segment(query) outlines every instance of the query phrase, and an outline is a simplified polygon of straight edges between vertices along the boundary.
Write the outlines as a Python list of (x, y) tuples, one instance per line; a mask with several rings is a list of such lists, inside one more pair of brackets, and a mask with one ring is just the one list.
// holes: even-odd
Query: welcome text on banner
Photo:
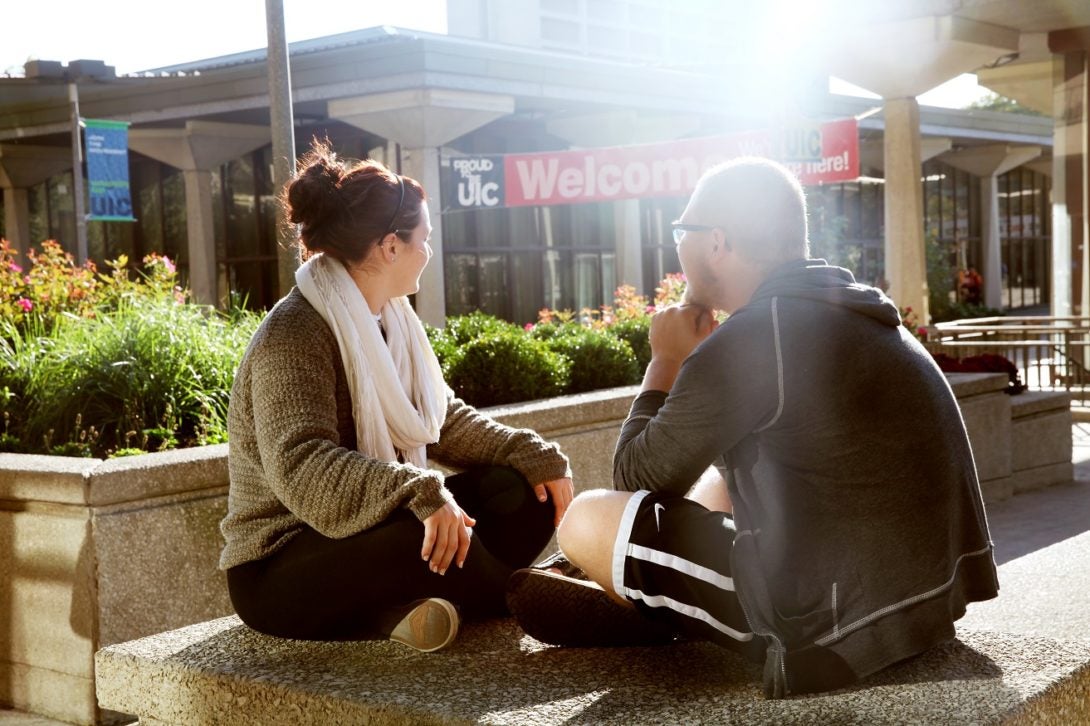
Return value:
[(446, 157), (441, 158), (443, 211), (539, 205), (557, 205), (652, 197), (684, 196), (691, 192), (703, 171), (719, 163), (742, 156), (758, 156), (781, 160), (796, 174), (804, 185), (849, 181), (859, 177), (858, 123), (852, 118), (827, 123), (745, 133), (643, 145), (524, 154)]

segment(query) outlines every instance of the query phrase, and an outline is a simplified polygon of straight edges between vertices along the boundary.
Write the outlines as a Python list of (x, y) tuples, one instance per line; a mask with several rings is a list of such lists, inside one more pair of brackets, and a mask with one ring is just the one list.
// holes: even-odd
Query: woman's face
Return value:
[(393, 277), (397, 290), (395, 295), (407, 295), (416, 293), (420, 286), (419, 282), (421, 274), (432, 256), (432, 250), (428, 240), (432, 230), (427, 204), (421, 204), (420, 223), (409, 233), (408, 241), (398, 243), (398, 254), (391, 264), (390, 273)]

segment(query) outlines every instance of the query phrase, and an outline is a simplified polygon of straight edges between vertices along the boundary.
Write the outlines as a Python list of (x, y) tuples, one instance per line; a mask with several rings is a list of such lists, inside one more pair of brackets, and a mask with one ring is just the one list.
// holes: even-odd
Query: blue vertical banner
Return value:
[(135, 221), (131, 200), (128, 167), (128, 122), (83, 119), (90, 206), (90, 213), (86, 219), (97, 221)]

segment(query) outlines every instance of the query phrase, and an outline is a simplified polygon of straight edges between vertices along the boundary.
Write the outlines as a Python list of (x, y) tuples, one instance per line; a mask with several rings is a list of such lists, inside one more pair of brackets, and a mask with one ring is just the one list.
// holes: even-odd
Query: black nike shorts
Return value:
[(730, 569), (730, 557), (736, 532), (731, 515), (709, 510), (697, 502), (676, 496), (642, 491), (634, 494), (623, 513), (612, 556), (612, 583), (615, 591), (628, 599), (648, 617), (669, 623), (687, 636), (714, 641), (755, 659), (763, 657), (764, 641), (752, 633), (737, 597)]

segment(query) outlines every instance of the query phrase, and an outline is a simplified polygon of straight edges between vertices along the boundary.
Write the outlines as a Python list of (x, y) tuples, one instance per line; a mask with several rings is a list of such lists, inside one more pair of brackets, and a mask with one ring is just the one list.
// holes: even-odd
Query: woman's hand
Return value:
[(573, 483), (571, 477), (565, 477), (541, 483), (533, 487), (539, 502), (544, 502), (551, 495), (555, 509), (554, 527), (558, 527), (574, 495)]
[(462, 510), (454, 501), (448, 501), (444, 506), (431, 514), (423, 521), (425, 532), (421, 554), (423, 560), (429, 562), (431, 571), (444, 575), (453, 559), (459, 569), (463, 566), (469, 549), (472, 533), (471, 527), (477, 522)]

